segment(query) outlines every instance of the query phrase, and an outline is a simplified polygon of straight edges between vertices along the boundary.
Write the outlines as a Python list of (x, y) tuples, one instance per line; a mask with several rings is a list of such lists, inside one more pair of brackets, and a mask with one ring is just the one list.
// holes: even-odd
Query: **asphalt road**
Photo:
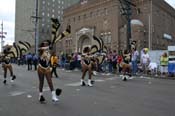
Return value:
[(14, 83), (10, 83), (10, 77), (7, 81), (7, 85), (2, 84), (3, 78), (3, 73), (1, 68), (0, 75), (0, 116), (175, 116), (175, 80), (163, 79), (159, 79), (147, 77), (134, 77), (130, 79), (126, 82), (122, 81), (121, 77), (116, 75), (106, 75), (98, 74), (97, 76), (93, 76), (95, 83), (93, 87), (87, 87), (89, 86), (81, 87), (80, 84), (81, 71), (69, 71), (58, 69), (59, 79), (53, 78), (55, 88), (59, 88), (63, 89), (63, 92), (58, 103), (51, 102), (51, 92), (50, 92), (46, 81), (45, 80), (44, 95), (47, 101), (46, 104), (40, 104), (38, 100), (38, 79), (36, 71), (27, 71), (27, 66), (21, 66), (13, 65), (14, 69), (14, 73), (16, 74), (17, 78)]

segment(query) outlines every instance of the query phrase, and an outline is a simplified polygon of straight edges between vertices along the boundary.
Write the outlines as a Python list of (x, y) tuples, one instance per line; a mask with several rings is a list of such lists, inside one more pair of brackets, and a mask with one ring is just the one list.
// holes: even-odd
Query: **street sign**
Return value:
[(5, 38), (5, 36), (0, 35), (0, 38)]
[[(3, 32), (4, 33), (3, 34), (7, 35), (7, 32)], [(2, 32), (0, 32), (1, 35), (2, 33)]]

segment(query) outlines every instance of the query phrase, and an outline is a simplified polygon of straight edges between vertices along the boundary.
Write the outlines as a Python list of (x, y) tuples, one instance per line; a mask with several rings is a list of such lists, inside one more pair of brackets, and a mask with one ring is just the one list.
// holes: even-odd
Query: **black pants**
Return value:
[(53, 72), (57, 78), (58, 76), (56, 70), (57, 67), (56, 66), (52, 66), (51, 76), (52, 74), (53, 76)]
[(35, 70), (37, 70), (37, 66), (38, 62), (37, 61), (33, 61), (33, 63)]
[(32, 60), (28, 60), (27, 64), (28, 62), (28, 70), (32, 70)]

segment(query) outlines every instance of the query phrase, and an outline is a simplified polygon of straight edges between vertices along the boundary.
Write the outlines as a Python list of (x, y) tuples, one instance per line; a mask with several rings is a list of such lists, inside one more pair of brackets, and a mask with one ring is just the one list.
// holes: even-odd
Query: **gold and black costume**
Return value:
[(39, 60), (38, 69), (37, 69), (39, 80), (39, 100), (40, 102), (44, 102), (45, 100), (44, 96), (43, 95), (44, 78), (45, 76), (47, 81), (47, 82), (49, 86), (50, 90), (52, 93), (52, 99), (53, 101), (57, 101), (59, 100), (56, 95), (56, 91), (55, 93), (51, 77), (51, 73), (50, 60), (50, 54), (48, 50), (48, 49), (43, 47), (43, 48), (40, 49), (40, 53)]
[(89, 53), (90, 52), (90, 48), (89, 47), (85, 47), (83, 51), (84, 53), (82, 56), (82, 62), (81, 60), (82, 70), (81, 85), (84, 86), (86, 85), (84, 80), (87, 70), (89, 74), (88, 82), (88, 86), (92, 86), (92, 82), (91, 84), (92, 80), (91, 82), (92, 74), (92, 59), (91, 61), (92, 57)]
[(9, 69), (10, 75), (12, 78), (11, 77), (11, 82), (13, 82), (16, 78), (15, 74), (14, 76), (13, 74), (13, 70), (12, 66), (10, 62), (10, 57), (6, 56), (4, 56), (2, 62), (3, 62), (2, 66), (4, 70), (4, 79), (3, 83), (6, 84), (7, 82), (6, 77), (7, 79), (7, 72)]

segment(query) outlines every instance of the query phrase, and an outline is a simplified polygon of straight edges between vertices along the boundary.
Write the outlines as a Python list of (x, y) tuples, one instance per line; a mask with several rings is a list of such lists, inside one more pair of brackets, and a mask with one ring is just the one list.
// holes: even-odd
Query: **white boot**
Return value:
[(93, 75), (96, 76), (97, 74), (97, 72), (95, 71), (93, 71)]
[(92, 87), (93, 86), (90, 79), (88, 79), (88, 86)]
[(14, 74), (11, 79), (12, 84), (16, 78), (16, 76)]
[(82, 78), (81, 81), (81, 86), (85, 86), (86, 84)]
[(55, 91), (52, 91), (52, 101), (56, 102), (60, 101), (59, 100), (56, 95)]

